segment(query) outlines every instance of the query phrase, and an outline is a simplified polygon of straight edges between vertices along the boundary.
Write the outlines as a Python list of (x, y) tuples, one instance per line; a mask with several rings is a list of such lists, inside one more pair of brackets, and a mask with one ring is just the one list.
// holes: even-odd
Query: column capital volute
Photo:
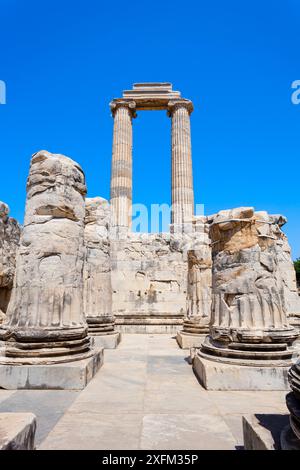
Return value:
[(136, 102), (132, 100), (114, 99), (116, 100), (111, 101), (110, 106), (111, 112), (113, 117), (114, 117), (117, 110), (117, 109), (121, 108), (125, 108), (129, 111), (132, 118), (135, 118), (136, 116)]
[(187, 109), (188, 113), (191, 114), (193, 110), (193, 105), (192, 101), (185, 99), (173, 99), (175, 100), (171, 100), (168, 102), (167, 113), (170, 118), (173, 115), (174, 111), (178, 109), (183, 108)]

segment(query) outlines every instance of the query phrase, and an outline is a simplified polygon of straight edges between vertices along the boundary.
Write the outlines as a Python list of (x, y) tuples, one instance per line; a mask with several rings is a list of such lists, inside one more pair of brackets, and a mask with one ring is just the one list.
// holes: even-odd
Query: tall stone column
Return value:
[(178, 232), (182, 232), (191, 231), (194, 208), (193, 178), (192, 171), (191, 142), (190, 115), (193, 110), (192, 102), (188, 100), (173, 100), (168, 103), (168, 112), (172, 119), (172, 136), (171, 140), (172, 158), (172, 218), (171, 222), (173, 227), (173, 231)]
[[(210, 336), (206, 338), (194, 362), (194, 367), (198, 376), (207, 389), (256, 390), (285, 390), (287, 386), (287, 375), (293, 353), (291, 345), (298, 335), (297, 331), (288, 323), (284, 300), (283, 282), (278, 273), (278, 265), (276, 247), (277, 239), (275, 235), (281, 216), (273, 216), (265, 212), (254, 212), (254, 208), (239, 208), (220, 212), (212, 219), (210, 231), (213, 264), (212, 279), (213, 296), (212, 317)], [(223, 378), (217, 383), (218, 376)]]
[(290, 413), (290, 425), (284, 428), (281, 434), (281, 450), (300, 450), (300, 364), (299, 359), (291, 368), (289, 372), (289, 380), (290, 386), (292, 390), (286, 397), (286, 401), (287, 407)]
[(89, 332), (94, 338), (97, 345), (106, 348), (115, 348), (120, 340), (120, 333), (115, 331), (115, 320), (112, 314), (112, 294), (111, 271), (110, 244), (109, 235), (110, 209), (108, 201), (100, 197), (86, 199), (85, 233), (84, 233), (86, 252), (84, 267), (84, 309), (85, 315), (89, 328)]
[[(0, 359), (0, 364), (10, 364), (15, 365), (17, 388), (26, 388), (32, 384), (29, 369), (22, 374), (22, 369), (19, 365), (44, 365), (58, 363), (82, 360), (94, 355), (95, 351), (91, 347), (88, 329), (83, 310), (83, 287), (84, 237), (85, 196), (86, 192), (85, 177), (81, 167), (69, 158), (62, 155), (41, 151), (32, 156), (27, 186), (26, 214), (17, 257), (14, 284), (5, 322), (0, 327), (0, 338), (6, 341), (5, 350), (5, 357)], [(14, 388), (10, 381), (15, 375), (7, 367), (0, 370), (0, 387), (4, 387), (7, 382)], [(44, 369), (40, 368), (33, 380), (44, 380), (45, 388), (52, 375), (42, 376)], [(58, 386), (65, 389), (67, 379), (60, 378), (65, 383)]]
[(190, 247), (187, 253), (188, 270), (187, 295), (187, 313), (183, 322), (183, 330), (177, 333), (177, 342), (182, 349), (187, 349), (200, 347), (209, 331), (209, 326), (211, 318), (212, 290), (212, 261), (210, 241), (208, 234), (209, 230), (209, 226), (206, 222), (204, 216), (201, 220), (197, 220), (195, 226), (196, 232), (188, 236)]
[(127, 233), (131, 226), (132, 187), (132, 118), (135, 117), (135, 101), (115, 100), (110, 105), (114, 120), (113, 141), (110, 200), (111, 204), (111, 224), (112, 234), (118, 237)]

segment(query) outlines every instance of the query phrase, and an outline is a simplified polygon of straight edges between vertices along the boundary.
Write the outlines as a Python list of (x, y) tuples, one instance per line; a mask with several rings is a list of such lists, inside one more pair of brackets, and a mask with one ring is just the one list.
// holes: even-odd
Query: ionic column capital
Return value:
[(132, 119), (136, 117), (136, 102), (132, 100), (128, 100), (116, 99), (118, 100), (114, 100), (110, 103), (110, 107), (113, 118), (114, 117), (116, 112), (119, 108), (123, 108), (128, 109), (128, 110)]
[(168, 103), (168, 109), (167, 113), (170, 118), (173, 115), (174, 111), (178, 109), (183, 108), (187, 109), (188, 113), (191, 114), (193, 110), (193, 105), (192, 101), (184, 99), (178, 100), (170, 100)]

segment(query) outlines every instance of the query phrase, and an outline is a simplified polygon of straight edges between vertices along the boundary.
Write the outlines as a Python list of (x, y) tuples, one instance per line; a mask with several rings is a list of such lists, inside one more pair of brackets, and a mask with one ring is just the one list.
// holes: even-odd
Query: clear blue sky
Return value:
[[(79, 162), (85, 170), (90, 196), (109, 197), (112, 124), (108, 102), (137, 81), (170, 81), (185, 97), (193, 100), (195, 108), (192, 118), (193, 163), (196, 202), (205, 204), (206, 213), (213, 213), (221, 209), (252, 204), (258, 209), (287, 215), (289, 220), (286, 230), (293, 248), (293, 258), (300, 256), (299, 141), (300, 107), (291, 103), (291, 83), (300, 78), (299, 42), (300, 12), (299, 0), (280, 0), (152, 1), (46, 0), (0, 0), (0, 42), (1, 46), (0, 79), (7, 83), (7, 105), (0, 105), (0, 136), (1, 174), (0, 199), (10, 204), (12, 216), (23, 219), (26, 179), (31, 154), (41, 149), (68, 155)], [(170, 121), (164, 112), (140, 112), (134, 123), (134, 202), (149, 204), (170, 202)]]

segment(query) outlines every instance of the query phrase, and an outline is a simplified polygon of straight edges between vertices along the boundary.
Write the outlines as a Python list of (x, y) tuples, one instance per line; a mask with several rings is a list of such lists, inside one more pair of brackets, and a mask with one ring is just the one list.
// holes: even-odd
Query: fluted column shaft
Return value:
[(66, 156), (40, 151), (32, 157), (27, 185), (26, 213), (23, 230), (17, 255), (15, 279), (6, 319), (0, 329), (0, 338), (6, 340), (5, 353), (7, 357), (22, 360), (24, 364), (39, 363), (63, 362), (74, 359), (81, 359), (92, 354), (90, 347), (90, 341), (87, 335), (87, 325), (83, 312), (83, 292), (84, 232), (85, 198), (86, 190), (84, 173), (78, 164)]
[(132, 119), (135, 115), (135, 102), (130, 102), (123, 101), (119, 102), (113, 102), (111, 106), (114, 121), (112, 162), (111, 181), (111, 193), (110, 197), (112, 214), (111, 217), (111, 223), (112, 227), (129, 229), (131, 225), (132, 186)]
[(285, 307), (282, 301), (283, 297), (283, 282), (278, 277), (278, 267), (275, 248), (276, 239), (275, 235), (279, 229), (275, 215), (271, 216), (265, 212), (256, 212), (251, 208), (240, 208), (219, 212), (214, 218), (210, 231), (213, 255), (213, 294), (212, 324), (211, 333), (214, 338), (223, 338), (227, 340), (240, 341), (267, 343), (294, 339), (296, 332), (288, 323)]
[(192, 220), (194, 209), (193, 177), (192, 172), (191, 141), (190, 118), (190, 114), (193, 108), (191, 101), (176, 101), (169, 103), (169, 113), (172, 117), (172, 207), (172, 223), (175, 229), (186, 227), (192, 224)]
[(112, 297), (111, 274), (110, 245), (108, 237), (109, 204), (105, 199), (98, 197), (86, 199), (85, 231), (84, 235), (86, 248), (84, 268), (84, 288), (83, 292), (84, 310), (87, 322), (89, 326), (89, 333), (93, 335), (98, 335), (112, 333), (114, 332), (114, 319), (112, 313)]

